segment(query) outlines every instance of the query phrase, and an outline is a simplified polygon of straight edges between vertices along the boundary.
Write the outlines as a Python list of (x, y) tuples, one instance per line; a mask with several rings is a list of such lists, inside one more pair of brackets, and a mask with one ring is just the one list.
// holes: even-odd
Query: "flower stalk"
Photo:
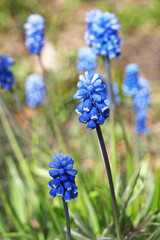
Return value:
[(40, 54), (38, 54), (38, 58), (40, 66), (42, 71), (43, 77), (44, 82), (46, 86), (46, 94), (49, 110), (51, 118), (53, 129), (54, 129), (57, 140), (60, 146), (62, 151), (65, 152), (66, 152), (66, 149), (63, 139), (58, 123), (53, 109), (50, 95), (47, 82), (46, 74), (42, 61)]
[(109, 59), (108, 57), (104, 57), (104, 63), (107, 75), (107, 82), (109, 86), (109, 92), (110, 90), (109, 94), (111, 99), (111, 109), (114, 121), (115, 123), (115, 118), (114, 109), (112, 107), (114, 106), (116, 110), (116, 113), (117, 111), (116, 117), (121, 127), (124, 141), (125, 141), (126, 148), (129, 155), (130, 161), (132, 158), (132, 152), (128, 141), (127, 136), (125, 129), (125, 126), (124, 126), (120, 112), (118, 108), (116, 108), (116, 102), (114, 96), (112, 87), (111, 82), (112, 82), (111, 78), (110, 63)]
[(113, 181), (112, 176), (109, 160), (107, 152), (104, 141), (100, 126), (97, 123), (96, 130), (98, 137), (98, 139), (100, 147), (104, 161), (108, 177), (109, 184), (111, 195), (113, 207), (115, 220), (117, 233), (118, 239), (118, 240), (122, 240), (121, 235), (120, 225), (119, 220), (118, 209), (115, 194)]
[(113, 165), (114, 173), (114, 177), (116, 177), (118, 169), (117, 157), (116, 144), (116, 140), (115, 123), (115, 112), (116, 104), (113, 92), (111, 80), (111, 76), (110, 63), (108, 56), (104, 57), (104, 61), (107, 75), (108, 91), (109, 91), (110, 103), (111, 118), (112, 140), (112, 149)]
[(70, 222), (68, 208), (68, 206), (67, 201), (66, 203), (62, 197), (63, 206), (65, 215), (66, 224), (67, 234), (67, 240), (71, 240), (71, 235)]

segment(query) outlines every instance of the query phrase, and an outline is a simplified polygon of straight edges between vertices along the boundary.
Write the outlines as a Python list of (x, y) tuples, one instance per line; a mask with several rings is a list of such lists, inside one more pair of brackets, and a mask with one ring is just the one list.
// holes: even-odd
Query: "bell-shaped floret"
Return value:
[(66, 181), (65, 183), (64, 181), (64, 187), (67, 191), (71, 191), (72, 189), (72, 183), (70, 181)]
[(85, 112), (83, 112), (83, 114), (79, 117), (79, 121), (83, 123), (87, 123), (90, 119), (90, 117), (89, 113)]
[(76, 113), (81, 115), (83, 113), (84, 109), (84, 103), (82, 103), (84, 102), (80, 103), (77, 107), (75, 111), (78, 112)]
[(61, 197), (63, 197), (64, 193), (64, 188), (65, 187), (61, 186), (57, 188), (56, 191), (56, 196)]
[(60, 178), (61, 182), (64, 182), (68, 180), (68, 176), (66, 174), (62, 174), (61, 176), (60, 174)]
[(96, 129), (96, 123), (92, 120), (90, 120), (87, 125), (87, 128), (90, 130), (94, 129), (95, 127)]
[(78, 192), (75, 193), (71, 192), (71, 195), (72, 199), (76, 199), (78, 196)]
[(90, 115), (90, 119), (93, 120), (97, 120), (99, 118), (99, 114), (97, 109), (94, 107), (93, 106), (89, 114)]
[(78, 191), (78, 187), (74, 184), (72, 182), (72, 191), (75, 195)]
[(104, 122), (106, 118), (105, 118), (101, 115), (99, 115), (99, 117), (97, 121), (96, 122), (97, 124), (101, 124), (101, 126)]
[[(90, 111), (92, 107), (92, 103), (91, 99), (86, 99), (83, 103), (83, 111), (89, 112)], [(79, 105), (78, 104), (78, 106), (79, 106)]]
[(52, 188), (49, 193), (49, 196), (53, 198), (56, 197), (56, 189), (54, 188)]
[(52, 186), (55, 188), (59, 187), (61, 183), (60, 179), (58, 178), (54, 179), (53, 178)]
[(73, 169), (71, 170), (66, 170), (66, 173), (70, 175), (75, 176), (77, 174), (77, 170)]
[(49, 173), (52, 178), (57, 178), (59, 175), (59, 171), (57, 170), (50, 170)]
[(65, 202), (67, 202), (71, 200), (72, 198), (70, 192), (66, 191), (65, 190), (64, 197), (63, 198)]

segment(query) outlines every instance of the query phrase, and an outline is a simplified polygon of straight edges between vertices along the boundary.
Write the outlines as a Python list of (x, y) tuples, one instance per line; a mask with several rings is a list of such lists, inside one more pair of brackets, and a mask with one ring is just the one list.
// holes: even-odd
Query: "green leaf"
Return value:
[(91, 202), (86, 190), (84, 186), (84, 185), (80, 179), (79, 177), (78, 180), (79, 184), (81, 187), (80, 186), (79, 196), (80, 194), (83, 199), (83, 203), (84, 202), (88, 210), (89, 216), (90, 216), (91, 224), (93, 228), (94, 232), (96, 235), (100, 233), (100, 228), (98, 220), (98, 217), (95, 210), (93, 205), (92, 202)]
[(74, 222), (79, 228), (86, 236), (87, 237), (93, 237), (93, 233), (91, 228), (90, 230), (90, 226), (88, 226), (88, 224), (82, 219), (83, 218), (77, 215), (78, 214), (73, 214), (71, 211), (70, 214), (72, 217), (74, 221)]
[(11, 157), (7, 157), (6, 160), (7, 165), (9, 174), (9, 186), (10, 198), (10, 202), (16, 213), (21, 222), (24, 223), (26, 222), (26, 214), (27, 212), (25, 198), (25, 187), (20, 177), (16, 166)]
[(10, 232), (12, 233), (7, 233), (2, 235), (5, 239), (7, 237), (8, 238), (12, 238), (10, 239), (16, 238), (17, 239), (18, 238), (23, 239), (21, 238), (33, 240), (34, 239), (31, 235), (22, 233), (20, 232)]
[(157, 172), (156, 184), (154, 198), (151, 210), (153, 212), (158, 208), (160, 207), (160, 167), (159, 170)]
[(74, 238), (75, 237), (76, 240), (78, 239), (81, 240), (90, 240), (92, 239), (84, 236), (80, 233), (76, 231), (72, 230), (71, 229), (71, 234)]

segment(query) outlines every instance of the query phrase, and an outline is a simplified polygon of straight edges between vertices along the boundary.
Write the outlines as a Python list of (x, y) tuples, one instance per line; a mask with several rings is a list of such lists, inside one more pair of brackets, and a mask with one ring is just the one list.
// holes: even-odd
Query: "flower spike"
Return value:
[(49, 163), (49, 167), (55, 169), (49, 171), (50, 176), (54, 179), (50, 180), (48, 185), (51, 189), (49, 193), (49, 196), (52, 197), (62, 197), (65, 202), (67, 202), (71, 200), (72, 199), (77, 198), (78, 194), (78, 189), (76, 185), (75, 184), (75, 177), (77, 173), (78, 172), (74, 169), (73, 168), (74, 160), (69, 156), (64, 155), (63, 153), (56, 154), (58, 155), (52, 157), (53, 162)]
[(76, 113), (80, 114), (79, 121), (82, 123), (87, 124), (87, 128), (91, 130), (95, 128), (96, 128), (96, 124), (103, 124), (105, 119), (109, 118), (110, 111), (107, 104), (106, 105), (107, 99), (106, 100), (107, 94), (107, 89), (101, 76), (97, 73), (89, 74), (91, 73), (85, 72), (85, 75), (80, 75), (79, 80), (80, 80), (78, 84), (79, 88), (79, 89), (74, 96), (75, 99), (83, 101), (81, 102), (76, 109)]

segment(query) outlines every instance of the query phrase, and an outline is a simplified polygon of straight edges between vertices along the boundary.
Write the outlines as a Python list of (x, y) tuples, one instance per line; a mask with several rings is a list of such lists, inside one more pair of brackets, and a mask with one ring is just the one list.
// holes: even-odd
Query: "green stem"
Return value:
[(52, 103), (49, 91), (49, 87), (47, 81), (46, 74), (42, 61), (40, 54), (38, 56), (40, 66), (42, 70), (43, 78), (46, 88), (46, 94), (48, 105), (49, 110), (51, 118), (53, 129), (55, 133), (57, 140), (63, 152), (66, 152), (66, 148), (61, 132), (60, 128), (58, 124), (58, 122), (56, 118), (56, 116), (54, 112), (54, 110), (52, 106)]
[(113, 92), (112, 85), (111, 77), (110, 62), (108, 57), (104, 57), (104, 61), (107, 75), (107, 85), (109, 93), (110, 99), (110, 105), (111, 117), (110, 115), (111, 123), (111, 133), (112, 153), (113, 165), (114, 175), (114, 179), (116, 179), (118, 169), (117, 152), (116, 132), (115, 125), (116, 127), (115, 116), (115, 111), (116, 105)]
[(69, 216), (68, 207), (67, 203), (62, 199), (64, 210), (66, 223), (67, 233), (67, 240), (71, 240), (71, 236), (70, 221)]
[[(108, 57), (104, 57), (104, 62), (107, 74), (107, 80), (109, 87), (109, 94), (112, 102), (111, 106), (111, 110), (113, 106), (115, 108), (116, 116), (117, 119), (121, 127), (124, 141), (125, 141), (126, 148), (129, 156), (129, 161), (132, 161), (132, 153), (128, 140), (124, 124), (122, 118), (120, 111), (118, 107), (116, 107), (116, 104), (113, 91), (111, 82), (112, 82), (111, 78), (110, 63), (109, 59)], [(114, 111), (112, 111), (111, 114), (114, 114)]]
[(109, 184), (110, 188), (111, 195), (113, 207), (115, 220), (117, 233), (118, 240), (122, 240), (121, 235), (120, 224), (119, 222), (118, 209), (115, 194), (114, 186), (112, 177), (110, 165), (108, 156), (104, 141), (100, 126), (98, 125), (97, 124), (96, 129), (97, 133), (100, 147), (101, 149), (102, 154), (105, 164), (108, 177)]

